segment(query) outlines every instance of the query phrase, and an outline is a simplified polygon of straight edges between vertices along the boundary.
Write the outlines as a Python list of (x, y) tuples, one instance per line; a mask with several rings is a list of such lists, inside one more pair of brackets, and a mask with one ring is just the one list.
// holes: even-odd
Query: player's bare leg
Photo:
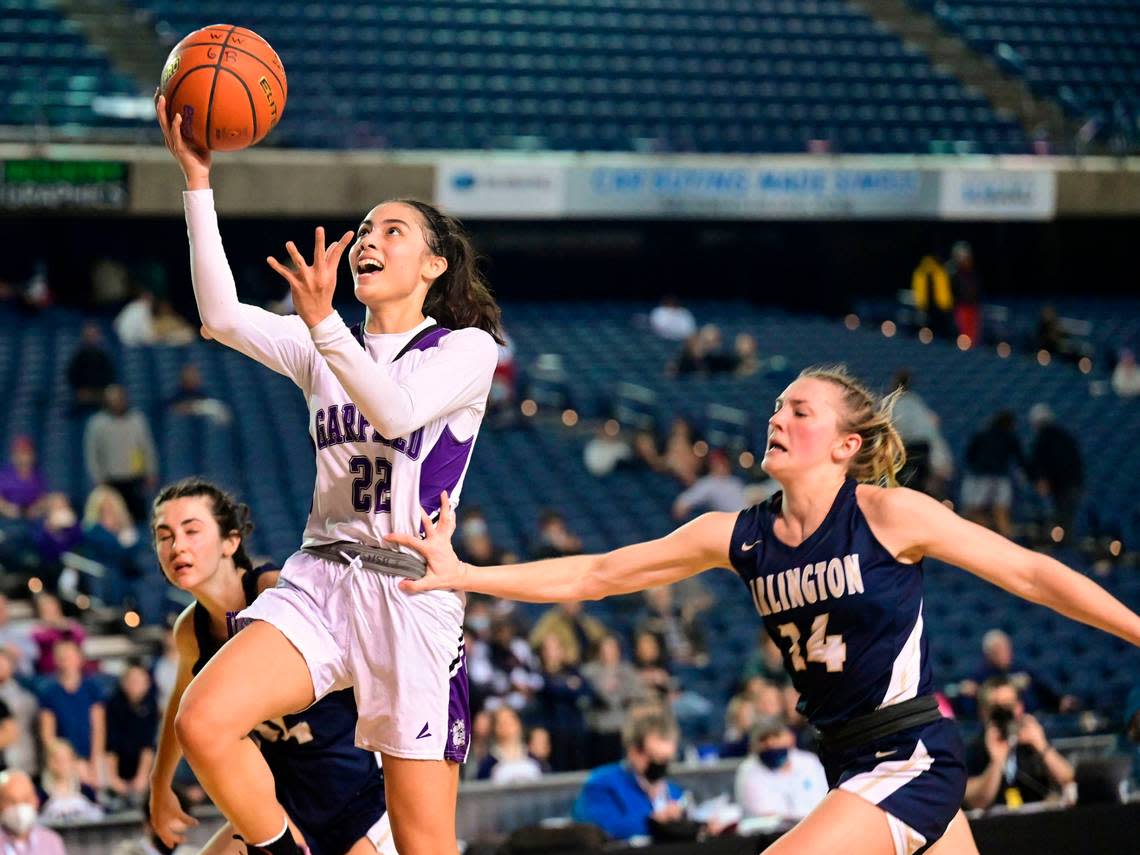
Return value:
[(842, 790), (832, 790), (811, 813), (764, 851), (765, 855), (833, 855), (841, 852), (850, 855), (895, 855), (895, 848), (886, 813), (866, 800)]
[(402, 855), (456, 855), (458, 848), (455, 826), (455, 817), (460, 765), (448, 760), (426, 760), (399, 758), (383, 754), (386, 800), (396, 849)]
[(313, 685), (304, 658), (279, 630), (264, 621), (255, 621), (227, 642), (188, 687), (182, 699), (175, 723), (179, 742), (202, 787), (247, 842), (258, 843), (276, 838), (282, 830), (286, 814), (276, 798), (273, 775), (249, 734), (258, 723), (303, 709), (314, 701)]
[(980, 855), (967, 819), (960, 810), (951, 822), (942, 838), (928, 850), (928, 855)]

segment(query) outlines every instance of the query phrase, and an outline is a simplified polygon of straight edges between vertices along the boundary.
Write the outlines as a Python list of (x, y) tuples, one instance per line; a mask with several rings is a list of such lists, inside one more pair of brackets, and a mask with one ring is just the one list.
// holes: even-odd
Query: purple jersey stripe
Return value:
[(434, 347), (438, 346), (442, 338), (452, 331), (441, 327), (425, 336), (421, 339), (413, 344), (408, 350), (417, 350), (424, 351)]
[(445, 490), (452, 493), (466, 469), (474, 444), (474, 435), (462, 443), (454, 437), (449, 426), (445, 426), (440, 438), (424, 459), (422, 464), (420, 482), (420, 505), (431, 515), (440, 509), (440, 493)]

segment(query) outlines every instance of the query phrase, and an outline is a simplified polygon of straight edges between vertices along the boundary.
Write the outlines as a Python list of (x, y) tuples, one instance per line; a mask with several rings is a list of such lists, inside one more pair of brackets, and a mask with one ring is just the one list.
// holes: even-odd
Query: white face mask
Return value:
[(22, 836), (28, 832), (36, 822), (38, 815), (36, 807), (26, 802), (5, 807), (0, 813), (0, 824), (17, 836)]

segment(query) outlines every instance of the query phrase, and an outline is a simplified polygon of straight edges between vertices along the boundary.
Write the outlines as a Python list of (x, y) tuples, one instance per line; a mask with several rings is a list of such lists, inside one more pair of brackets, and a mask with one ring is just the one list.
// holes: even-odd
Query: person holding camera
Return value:
[(964, 799), (967, 808), (988, 808), (998, 803), (1012, 809), (1059, 794), (1061, 788), (1074, 780), (1074, 768), (1049, 742), (1041, 724), (1025, 710), (1016, 687), (1007, 677), (994, 677), (984, 682), (979, 691), (979, 709), (983, 724), (983, 733), (967, 748), (967, 769), (969, 774)]

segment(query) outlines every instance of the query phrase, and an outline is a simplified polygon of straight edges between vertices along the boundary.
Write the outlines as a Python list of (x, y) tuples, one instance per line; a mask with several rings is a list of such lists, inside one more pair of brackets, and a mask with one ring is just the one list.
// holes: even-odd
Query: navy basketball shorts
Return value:
[(942, 836), (962, 805), (967, 779), (963, 746), (956, 723), (948, 719), (941, 719), (841, 751), (821, 754), (830, 787), (850, 792), (881, 808), (887, 815), (897, 855), (910, 855), (935, 842)]

